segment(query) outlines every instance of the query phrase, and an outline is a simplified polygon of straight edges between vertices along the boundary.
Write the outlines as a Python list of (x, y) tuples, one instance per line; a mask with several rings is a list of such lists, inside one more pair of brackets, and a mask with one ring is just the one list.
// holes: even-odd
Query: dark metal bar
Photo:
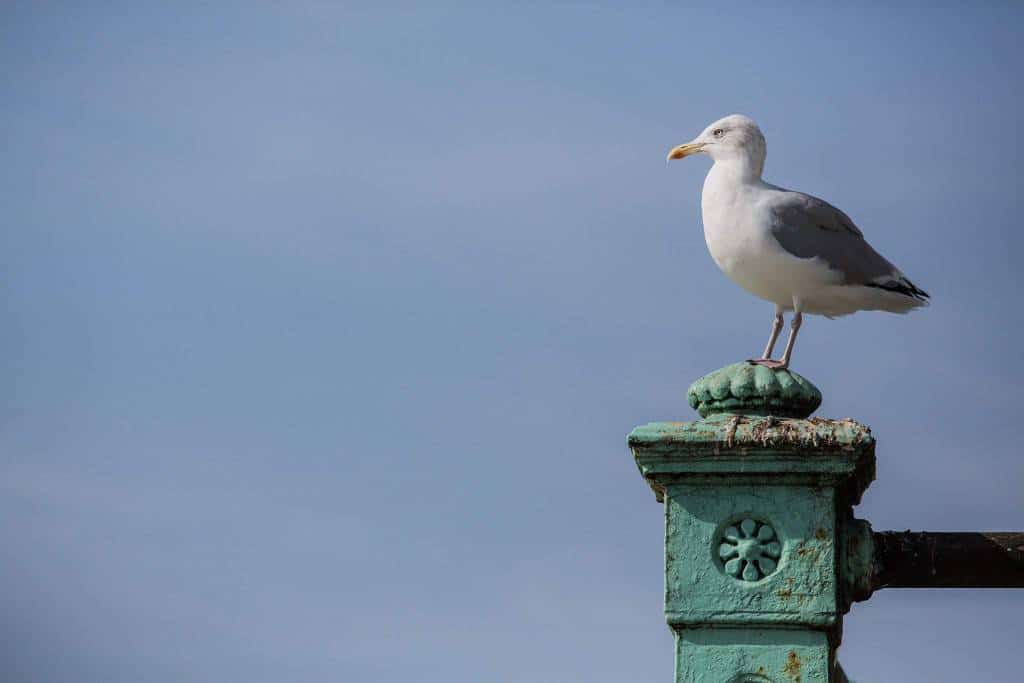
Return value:
[(875, 557), (872, 578), (873, 590), (889, 587), (896, 588), (1024, 588), (1024, 532), (968, 532), (964, 533), (906, 532), (885, 531), (873, 533)]

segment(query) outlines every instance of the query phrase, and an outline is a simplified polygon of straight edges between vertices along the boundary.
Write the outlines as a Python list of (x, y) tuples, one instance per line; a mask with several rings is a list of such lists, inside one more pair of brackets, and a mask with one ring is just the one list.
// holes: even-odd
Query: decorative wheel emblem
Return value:
[(734, 525), (726, 528), (720, 541), (718, 555), (724, 563), (724, 571), (736, 579), (751, 582), (758, 581), (776, 570), (781, 551), (781, 545), (773, 528), (767, 524), (747, 518), (741, 521), (738, 526)]

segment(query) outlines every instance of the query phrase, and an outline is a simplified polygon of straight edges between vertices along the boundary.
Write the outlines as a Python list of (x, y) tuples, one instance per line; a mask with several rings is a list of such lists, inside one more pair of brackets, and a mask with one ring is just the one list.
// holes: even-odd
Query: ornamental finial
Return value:
[(788, 369), (772, 369), (745, 361), (727, 366), (702, 377), (690, 386), (687, 396), (689, 404), (704, 417), (720, 413), (747, 415), (770, 415), (803, 419), (809, 417), (821, 404), (822, 396), (817, 387), (804, 377)]

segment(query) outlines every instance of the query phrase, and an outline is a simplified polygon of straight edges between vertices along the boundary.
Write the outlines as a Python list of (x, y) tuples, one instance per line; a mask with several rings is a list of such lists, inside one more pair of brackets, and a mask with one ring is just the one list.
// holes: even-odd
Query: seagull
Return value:
[[(761, 178), (766, 157), (766, 140), (756, 123), (745, 115), (733, 114), (711, 124), (692, 141), (670, 149), (667, 161), (701, 153), (709, 155), (714, 162), (705, 180), (701, 200), (705, 239), (713, 260), (727, 276), (751, 294), (775, 304), (775, 311), (768, 343), (761, 358), (749, 361), (773, 369), (788, 369), (804, 312), (834, 318), (867, 309), (903, 313), (928, 304), (929, 295), (919, 288), (868, 243), (860, 230), (845, 213), (817, 197), (768, 184)], [(792, 311), (791, 329), (782, 357), (775, 361), (771, 357), (787, 311)]]

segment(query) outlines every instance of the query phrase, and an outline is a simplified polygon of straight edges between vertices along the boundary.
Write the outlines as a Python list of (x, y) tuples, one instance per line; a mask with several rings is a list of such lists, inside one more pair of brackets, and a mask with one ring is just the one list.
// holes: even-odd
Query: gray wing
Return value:
[(771, 232), (778, 242), (788, 253), (800, 258), (821, 258), (829, 267), (842, 275), (844, 284), (877, 287), (923, 300), (929, 295), (916, 287), (892, 264), (871, 247), (864, 238), (862, 233), (845, 213), (821, 199), (798, 192), (782, 191), (771, 207), (772, 215)]

